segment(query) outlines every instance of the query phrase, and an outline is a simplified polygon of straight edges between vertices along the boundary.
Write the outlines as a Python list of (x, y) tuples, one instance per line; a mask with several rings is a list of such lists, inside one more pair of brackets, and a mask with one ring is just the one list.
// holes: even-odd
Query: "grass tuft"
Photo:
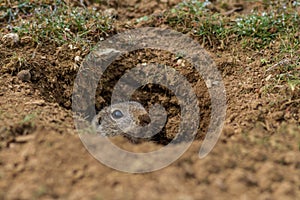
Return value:
[(10, 25), (1, 28), (11, 32), (17, 32), (21, 37), (25, 35), (30, 36), (35, 42), (40, 43), (51, 40), (59, 45), (67, 43), (88, 43), (92, 40), (99, 39), (104, 36), (113, 29), (113, 19), (102, 15), (102, 13), (90, 8), (68, 5), (63, 1), (57, 0), (51, 3), (44, 1), (28, 1), (17, 2), (9, 6), (1, 6), (0, 21)]
[(279, 40), (281, 38), (288, 38), (293, 45), (299, 45), (299, 38), (295, 37), (295, 36), (299, 35), (300, 17), (296, 9), (300, 4), (296, 1), (292, 4), (286, 5), (282, 5), (282, 9), (279, 5), (275, 8), (271, 1), (268, 5), (273, 8), (268, 12), (261, 12), (254, 11), (248, 15), (227, 16), (220, 13), (213, 12), (209, 9), (210, 1), (201, 2), (192, 0), (190, 1), (184, 1), (173, 8), (167, 15), (167, 21), (166, 23), (181, 31), (182, 29), (186, 32), (192, 31), (194, 35), (203, 38), (204, 41), (209, 41), (211, 46), (214, 43), (218, 45), (225, 41), (240, 41), (245, 46), (256, 49), (260, 49), (265, 47), (275, 40)]

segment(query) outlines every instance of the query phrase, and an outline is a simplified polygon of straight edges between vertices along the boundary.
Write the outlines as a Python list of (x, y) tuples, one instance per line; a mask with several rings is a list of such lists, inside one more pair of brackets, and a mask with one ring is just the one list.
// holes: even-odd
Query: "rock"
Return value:
[(21, 70), (17, 75), (17, 76), (21, 81), (25, 82), (29, 82), (31, 79), (31, 75), (29, 70)]
[(4, 43), (9, 45), (12, 46), (17, 43), (19, 42), (19, 35), (15, 33), (9, 33), (5, 35), (4, 35), (2, 39)]

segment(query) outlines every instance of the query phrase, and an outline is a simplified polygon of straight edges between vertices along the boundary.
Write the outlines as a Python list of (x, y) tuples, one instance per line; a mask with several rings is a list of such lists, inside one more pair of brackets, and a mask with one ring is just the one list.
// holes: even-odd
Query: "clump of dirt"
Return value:
[(0, 113), (1, 127), (0, 131), (1, 135), (0, 140), (0, 149), (5, 148), (9, 148), (19, 143), (25, 143), (26, 141), (31, 139), (31, 134), (36, 131), (37, 127), (44, 126), (50, 127), (59, 133), (68, 132), (74, 132), (74, 127), (71, 112), (64, 109), (57, 103), (51, 103), (46, 101), (39, 90), (36, 90), (32, 85), (32, 83), (27, 82), (23, 82), (16, 77), (12, 77), (7, 74), (1, 75), (0, 97), (0, 102), (1, 106)]
[(43, 46), (25, 45), (26, 44), (12, 48), (9, 48), (1, 46), (3, 65), (1, 69), (1, 73), (8, 73), (14, 76), (21, 70), (30, 70), (32, 86), (40, 91), (47, 101), (52, 102), (56, 102), (65, 107), (70, 108), (71, 104), (70, 99), (72, 92), (72, 80), (74, 80), (80, 64), (73, 60), (76, 56), (82, 54), (81, 50), (71, 48), (66, 45), (61, 47), (56, 47), (51, 44), (46, 48)]

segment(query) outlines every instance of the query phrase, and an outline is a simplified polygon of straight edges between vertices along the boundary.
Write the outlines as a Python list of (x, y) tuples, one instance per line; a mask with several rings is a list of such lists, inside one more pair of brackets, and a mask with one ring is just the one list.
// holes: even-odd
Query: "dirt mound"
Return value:
[[(109, 105), (114, 85), (126, 71), (142, 63), (158, 63), (172, 67), (186, 77), (193, 87), (198, 98), (201, 119), (197, 137), (189, 149), (176, 162), (159, 171), (142, 174), (130, 174), (117, 171), (102, 164), (91, 156), (80, 140), (74, 125), (71, 100), (75, 78), (84, 57), (90, 52), (90, 48), (81, 48), (80, 43), (60, 45), (51, 40), (39, 43), (24, 34), (17, 43), (0, 41), (0, 169), (0, 199), (146, 199), (249, 199), (297, 199), (300, 195), (300, 119), (299, 88), (288, 81), (287, 86), (279, 83), (283, 78), (274, 83), (272, 78), (285, 73), (291, 64), (285, 63), (299, 63), (299, 57), (289, 58), (290, 53), (283, 53), (286, 62), (278, 63), (276, 59), (281, 52), (277, 41), (258, 51), (244, 46), (239, 41), (228, 38), (215, 42), (215, 37), (210, 41), (196, 35), (186, 26), (183, 32), (189, 33), (197, 42), (204, 44), (222, 75), (227, 95), (227, 114), (224, 128), (217, 144), (211, 153), (203, 159), (199, 159), (198, 154), (210, 120), (211, 110), (210, 97), (204, 82), (191, 64), (179, 55), (174, 55), (168, 52), (148, 49), (131, 52), (115, 60), (105, 72), (97, 90), (95, 109), (100, 110), (105, 106)], [(116, 18), (111, 33), (98, 33), (89, 43), (94, 44), (98, 37), (104, 38), (118, 30), (149, 25), (174, 27), (171, 22), (167, 24), (166, 19), (162, 19), (163, 14), (182, 1), (151, 1), (127, 0), (125, 1), (82, 1), (72, 6), (87, 7), (100, 11), (113, 8), (117, 13), (110, 17)], [(138, 143), (132, 143), (122, 136), (111, 139), (122, 148), (137, 152), (149, 152), (160, 148), (171, 140), (177, 132), (180, 119), (180, 107), (174, 94), (166, 88), (155, 84), (149, 84), (135, 91), (132, 99), (140, 102), (147, 108), (154, 103), (162, 103), (168, 112), (168, 122), (162, 132), (150, 141)], [(208, 7), (212, 12), (226, 16), (233, 16), (239, 13), (249, 14), (253, 10), (267, 10), (263, 2), (252, 3), (239, 3), (235, 1), (213, 1)], [(30, 70), (30, 81), (22, 82), (17, 75), (22, 70)], [(31, 17), (26, 11), (31, 7), (26, 7), (23, 17)], [(185, 26), (184, 21), (178, 22), (178, 29)], [(0, 39), (7, 33), (5, 28), (0, 33)], [(0, 18), (6, 25), (11, 26), (4, 18)], [(12, 11), (17, 8), (13, 3)]]

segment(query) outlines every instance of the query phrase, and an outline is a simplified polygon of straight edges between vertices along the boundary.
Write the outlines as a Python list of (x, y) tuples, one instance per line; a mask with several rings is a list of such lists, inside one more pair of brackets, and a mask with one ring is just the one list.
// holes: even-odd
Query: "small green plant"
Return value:
[(24, 124), (28, 123), (32, 126), (30, 127), (34, 127), (35, 123), (34, 125), (34, 120), (36, 117), (36, 113), (31, 113), (27, 115), (26, 115), (20, 123), (20, 124)]
[(284, 59), (288, 61), (290, 61), (285, 64), (287, 65), (279, 66), (278, 67), (278, 73), (276, 76), (277, 84), (280, 84), (287, 83), (287, 84), (291, 90), (291, 91), (295, 91), (298, 87), (299, 90), (300, 82), (300, 72), (299, 68), (300, 60), (300, 56), (299, 58), (294, 60), (290, 59)]
[(223, 17), (219, 14), (210, 12), (210, 10), (206, 7), (211, 4), (209, 1), (202, 2), (193, 0), (191, 1), (184, 1), (173, 8), (167, 18), (167, 23), (177, 28), (182, 26), (185, 29), (179, 31), (184, 32), (191, 31), (194, 35), (202, 37), (204, 42), (208, 41), (212, 44), (212, 40), (223, 40), (231, 30), (226, 27), (230, 21), (229, 19)]
[(300, 81), (299, 77), (294, 80), (291, 80), (287, 81), (287, 82), (289, 86), (292, 91), (295, 91), (296, 87), (300, 86)]
[(142, 17), (137, 19), (136, 22), (139, 23), (144, 21), (148, 21), (149, 19), (149, 17), (148, 16), (144, 16)]
[(193, 14), (200, 15), (208, 9), (206, 7), (212, 2), (208, 1), (202, 2), (195, 0), (191, 0), (189, 1), (184, 1), (178, 4), (172, 10), (171, 8), (171, 13), (174, 13), (182, 15)]
[(33, 197), (34, 196), (37, 200), (38, 199), (44, 195), (47, 194), (48, 190), (47, 186), (43, 185), (40, 185), (34, 193)]

